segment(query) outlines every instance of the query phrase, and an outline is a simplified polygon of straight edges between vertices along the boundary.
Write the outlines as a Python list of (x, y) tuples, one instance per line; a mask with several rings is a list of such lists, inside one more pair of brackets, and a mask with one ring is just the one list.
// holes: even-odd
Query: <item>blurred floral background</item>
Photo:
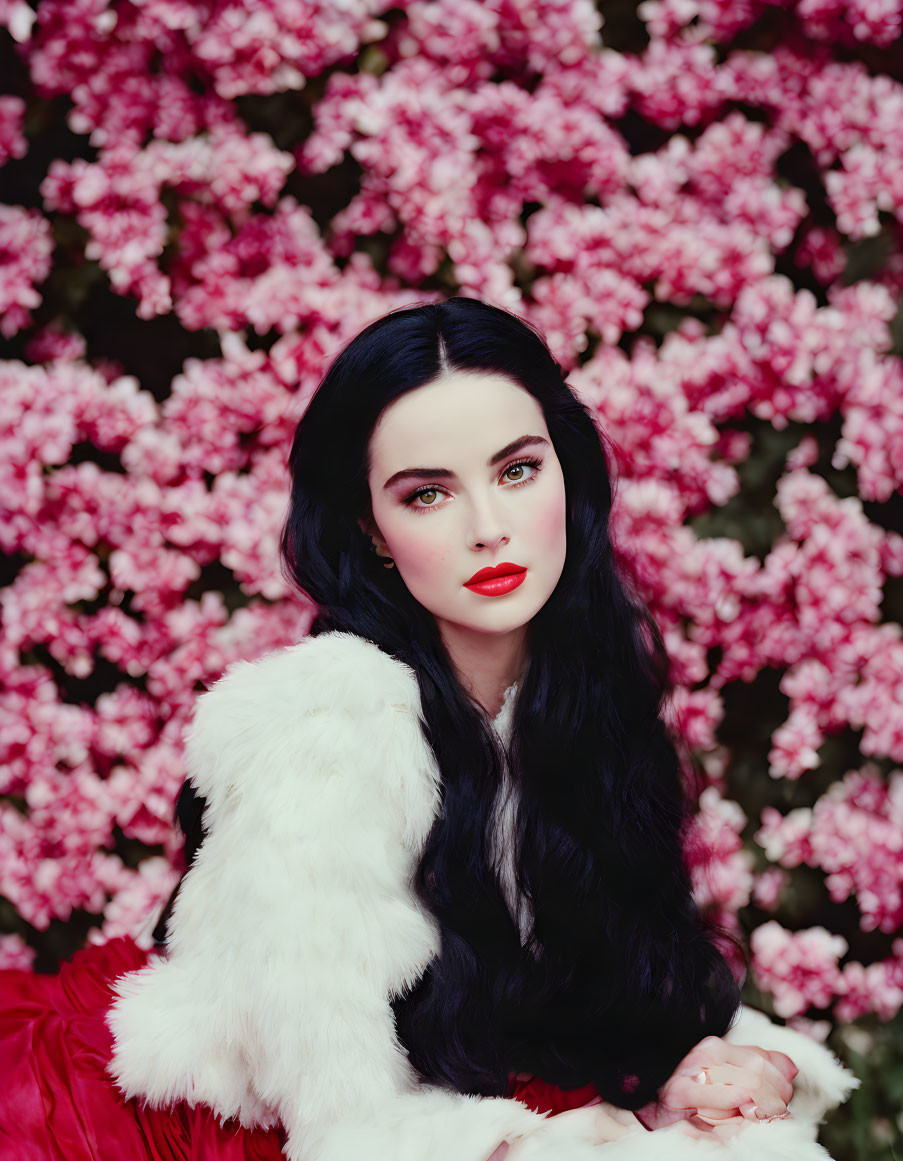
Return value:
[(128, 933), (144, 939), (180, 873), (174, 803), (185, 775), (180, 742), (197, 694), (234, 658), (255, 657), (303, 636), (315, 612), (290, 591), (279, 570), (277, 539), (287, 500), (287, 443), (330, 358), (368, 322), (396, 307), (462, 293), (498, 303), (537, 325), (617, 448), (616, 535), (664, 632), (680, 689), (669, 709), (705, 782), (692, 857), (700, 900), (751, 949), (744, 998), (829, 1044), (864, 1081), (821, 1137), (838, 1160), (903, 1158), (903, 310), (903, 0), (402, 0), (0, 0), (0, 328), (6, 345), (0, 376), (0, 965), (51, 970), (81, 945)]

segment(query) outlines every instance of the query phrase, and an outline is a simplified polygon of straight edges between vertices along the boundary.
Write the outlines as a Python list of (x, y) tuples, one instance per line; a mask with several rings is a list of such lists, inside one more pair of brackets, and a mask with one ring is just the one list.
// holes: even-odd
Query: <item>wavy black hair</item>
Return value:
[[(440, 922), (441, 948), (417, 985), (392, 999), (399, 1038), (422, 1077), (470, 1094), (505, 1095), (510, 1073), (526, 1070), (566, 1089), (594, 1082), (604, 1099), (634, 1109), (651, 1100), (685, 1054), (705, 1035), (725, 1033), (739, 1005), (739, 987), (718, 944), (727, 933), (706, 924), (694, 903), (681, 841), (693, 804), (681, 777), (677, 746), (660, 714), (669, 686), (669, 663), (659, 629), (613, 549), (609, 524), (613, 490), (604, 435), (572, 390), (538, 331), (508, 311), (468, 297), (398, 309), (368, 325), (335, 357), (299, 424), (290, 455), (292, 493), (281, 542), (285, 573), (320, 609), (310, 633), (337, 630), (358, 634), (413, 668), (420, 687), (424, 732), (442, 772), (442, 803), (422, 852), (414, 883), (420, 899)], [(434, 380), (448, 370), (503, 374), (537, 398), (562, 468), (568, 503), (566, 560), (558, 585), (528, 627), (529, 659), (517, 691), (507, 754), (486, 715), (456, 679), (432, 615), (411, 596), (396, 570), (382, 567), (358, 521), (370, 513), (367, 441), (383, 410), (402, 394)], [(517, 779), (515, 882), (529, 903), (533, 919), (524, 944), (503, 897), (490, 845), (505, 760)]]

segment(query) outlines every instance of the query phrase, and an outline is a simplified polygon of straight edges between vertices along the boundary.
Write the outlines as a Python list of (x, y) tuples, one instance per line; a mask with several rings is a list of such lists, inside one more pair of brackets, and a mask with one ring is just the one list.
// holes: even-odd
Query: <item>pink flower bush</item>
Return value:
[[(74, 132), (90, 134), (92, 145), (105, 146), (129, 139), (135, 144), (149, 132), (162, 139), (180, 141), (227, 114), (230, 100), (242, 95), (304, 88), (305, 81), (339, 60), (351, 58), (361, 44), (384, 34), (385, 26), (376, 18), (389, 4), (356, 0), (338, 7), (317, 0), (302, 3), (280, 0), (251, 5), (244, 0), (221, 0), (209, 5), (187, 0), (143, 0), (139, 3), (112, 3), (107, 0), (42, 0), (29, 46), (28, 58), (33, 84), (42, 95), (72, 94), (73, 106), (68, 119)], [(15, 39), (27, 39), (25, 14), (8, 0)]]
[(19, 934), (7, 934), (0, 936), (0, 970), (28, 970), (32, 967), (35, 955), (35, 950), (27, 945)]
[(752, 857), (749, 851), (743, 849), (741, 834), (747, 820), (744, 813), (737, 803), (721, 797), (714, 786), (708, 786), (700, 796), (700, 809), (686, 842), (695, 895), (700, 905), (717, 923), (736, 929), (736, 913), (749, 903), (753, 886)]
[(903, 940), (895, 940), (893, 946), (894, 955), (886, 960), (865, 966), (852, 960), (841, 969), (837, 964), (849, 949), (846, 940), (820, 927), (794, 932), (787, 931), (773, 919), (753, 930), (751, 938), (755, 974), (759, 984), (770, 992), (778, 1015), (788, 1018), (798, 1017), (810, 1008), (825, 1009), (834, 998), (839, 997), (833, 1009), (840, 1020), (850, 1020), (869, 1012), (875, 1012), (883, 1020), (891, 1020), (903, 1005), (903, 973), (900, 968)]
[(903, 4), (898, 0), (772, 0), (749, 0), (740, 4), (726, 0), (642, 0), (641, 12), (652, 34), (667, 38), (683, 32), (695, 20), (691, 35), (700, 38), (729, 39), (758, 19), (770, 5), (793, 13), (799, 20), (802, 32), (813, 39), (844, 43), (869, 42), (883, 46), (892, 44), (903, 32)]
[(22, 131), (22, 125), (26, 107), (23, 99), (15, 96), (0, 96), (0, 166), (10, 158), (19, 159), (24, 157), (27, 151), (27, 142)]
[(757, 981), (773, 995), (776, 1013), (785, 1018), (804, 1013), (811, 1006), (824, 1008), (841, 988), (842, 975), (837, 963), (849, 948), (842, 936), (832, 934), (823, 927), (814, 927), (803, 931), (789, 932), (773, 919), (755, 928), (750, 939)]
[[(29, 966), (50, 924), (87, 911), (92, 943), (129, 933), (149, 947), (153, 921), (180, 873), (181, 842), (172, 811), (185, 774), (181, 743), (198, 692), (236, 658), (260, 656), (305, 634), (316, 611), (288, 590), (277, 561), (290, 439), (329, 361), (365, 324), (397, 307), (463, 292), (509, 307), (542, 330), (571, 385), (605, 429), (615, 479), (614, 545), (662, 627), (676, 689), (663, 711), (703, 780), (700, 809), (687, 832), (687, 867), (705, 913), (751, 943), (751, 984), (768, 994), (777, 1014), (823, 1039), (836, 1021), (894, 1018), (903, 997), (903, 653), (896, 582), (903, 574), (903, 538), (893, 524), (903, 482), (903, 363), (898, 346), (903, 281), (903, 85), (881, 65), (901, 43), (903, 0), (646, 0), (637, 8), (648, 42), (589, 0), (350, 0), (340, 6), (308, 0), (0, 0), (0, 17), (27, 77), (27, 91), (0, 96), (0, 161), (17, 203), (0, 207), (0, 332), (13, 348), (0, 367), (0, 547), (9, 564), (0, 595), (0, 886), (21, 927), (0, 939), (0, 966)], [(854, 904), (860, 930), (830, 930), (819, 902), (798, 903), (803, 867), (833, 904)], [(863, 762), (831, 784), (837, 745), (853, 736)], [(67, 152), (43, 164), (43, 123), (50, 115)], [(163, 335), (148, 357), (128, 350), (132, 335)], [(755, 756), (732, 753), (739, 712)], [(774, 703), (761, 708), (751, 691), (772, 687)]]
[(874, 1013), (883, 1021), (892, 1021), (903, 1005), (903, 940), (898, 939), (893, 942), (893, 955), (884, 960), (864, 966), (856, 961), (848, 962), (842, 970), (842, 982), (838, 990), (842, 994), (834, 1009), (838, 1020), (850, 1021), (868, 1013)]
[(41, 295), (37, 288), (50, 273), (52, 248), (50, 224), (39, 212), (15, 206), (0, 205), (0, 334), (9, 339), (30, 322), (32, 310), (41, 304)]
[(92, 237), (84, 252), (108, 271), (114, 289), (121, 293), (134, 293), (139, 299), (138, 315), (146, 317), (172, 310), (170, 279), (160, 271), (157, 261), (170, 237), (166, 210), (160, 199), (164, 187), (218, 209), (227, 228), (230, 214), (244, 217), (250, 204), (258, 200), (271, 205), (291, 165), (290, 157), (277, 151), (263, 134), (245, 135), (232, 126), (215, 127), (209, 136), (172, 143), (158, 139), (143, 149), (120, 143), (104, 152), (101, 163), (53, 162), (41, 190), (47, 208), (72, 213)]
[(813, 808), (799, 808), (782, 817), (773, 807), (766, 807), (762, 814), (763, 825), (756, 838), (771, 859), (788, 868), (804, 863), (826, 872), (826, 885), (835, 902), (855, 897), (860, 910), (863, 931), (878, 928), (891, 934), (903, 928), (903, 771), (894, 771), (888, 787), (875, 769), (866, 767), (863, 771), (852, 771), (821, 796)]

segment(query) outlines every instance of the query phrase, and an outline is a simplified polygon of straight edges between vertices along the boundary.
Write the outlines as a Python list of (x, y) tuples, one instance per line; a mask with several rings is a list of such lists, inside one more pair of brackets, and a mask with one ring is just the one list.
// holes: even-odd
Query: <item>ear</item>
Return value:
[(358, 518), (358, 524), (365, 536), (373, 540), (377, 554), (383, 556), (388, 555), (388, 551), (386, 543), (381, 534), (371, 514), (368, 514)]

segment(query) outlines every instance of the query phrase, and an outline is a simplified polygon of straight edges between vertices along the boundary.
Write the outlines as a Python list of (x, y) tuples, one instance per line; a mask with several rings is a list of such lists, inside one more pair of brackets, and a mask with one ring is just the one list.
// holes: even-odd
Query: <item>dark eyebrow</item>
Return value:
[[(384, 484), (384, 490), (402, 480), (426, 477), (433, 479), (455, 479), (455, 473), (447, 469), (421, 467), (405, 469), (394, 473)], [(515, 453), (527, 446), (537, 444), (549, 446), (549, 441), (543, 437), (532, 435), (524, 435), (514, 440), (492, 456), (487, 462), (488, 467), (493, 466), (510, 455)]]

